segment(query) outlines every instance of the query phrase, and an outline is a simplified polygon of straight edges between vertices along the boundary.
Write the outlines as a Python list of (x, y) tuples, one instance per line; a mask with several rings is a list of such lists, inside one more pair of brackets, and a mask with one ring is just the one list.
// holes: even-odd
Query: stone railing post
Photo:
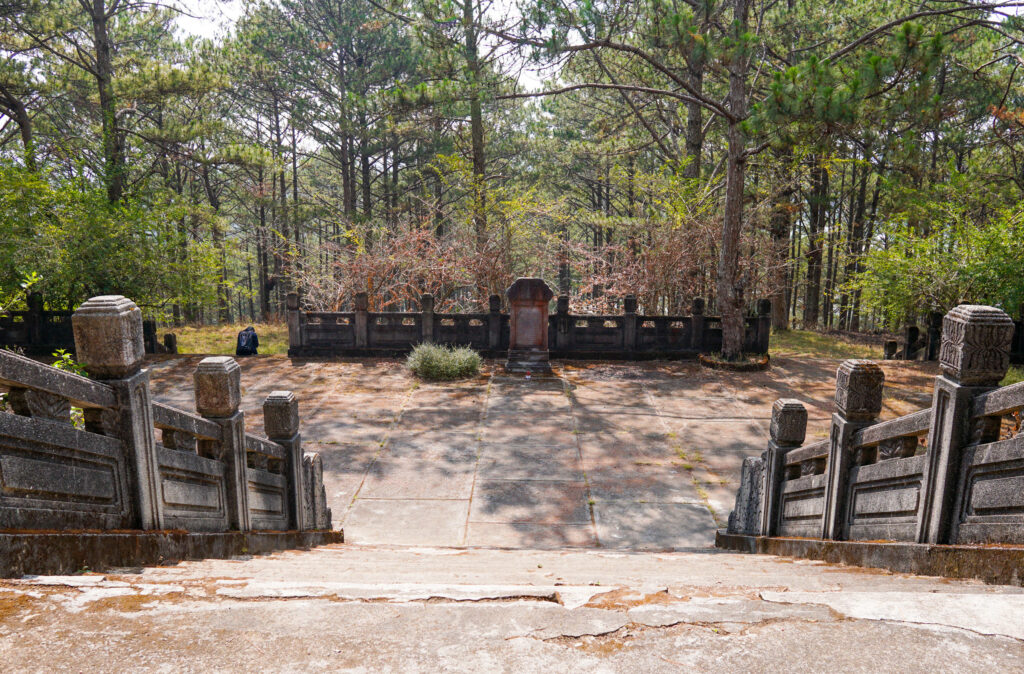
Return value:
[(556, 350), (564, 353), (571, 348), (571, 322), (569, 314), (569, 299), (568, 295), (560, 295), (556, 301), (556, 335), (555, 346)]
[(432, 294), (423, 294), (420, 299), (421, 311), (421, 327), (422, 329), (421, 338), (424, 343), (432, 343), (435, 341), (434, 322), (434, 298)]
[(928, 314), (928, 327), (925, 360), (930, 361), (938, 360), (940, 348), (941, 348), (942, 328), (944, 317), (941, 312), (933, 311)]
[(87, 423), (99, 427), (115, 427), (129, 463), (131, 498), (138, 527), (142, 529), (163, 529), (163, 515), (149, 383), (149, 372), (141, 368), (145, 356), (141, 311), (132, 301), (122, 296), (97, 296), (86, 301), (71, 317), (77, 358), (92, 379), (103, 380), (114, 388), (118, 403), (112, 423), (103, 423), (103, 419), (90, 419), (94, 415), (103, 415), (104, 411), (87, 410)]
[[(805, 438), (808, 414), (805, 407), (800, 401), (793, 399), (779, 399), (773, 404), (768, 448), (762, 455), (761, 461), (763, 466), (763, 483), (749, 486), (748, 491), (760, 488), (759, 516), (760, 522), (754, 521), (748, 513), (746, 523), (749, 532), (767, 536), (776, 535), (778, 526), (782, 484), (784, 476), (786, 455), (789, 451), (802, 445)], [(756, 470), (750, 477), (756, 481)], [(748, 468), (744, 461), (744, 476)]]
[(636, 347), (637, 331), (637, 311), (638, 303), (635, 295), (630, 294), (625, 296), (624, 301), (623, 329), (624, 331), (624, 347), (627, 353), (631, 353), (635, 351)]
[(1009, 354), (1014, 324), (1006, 313), (993, 307), (978, 305), (961, 305), (948, 312), (943, 320), (942, 337), (939, 359), (942, 373), (935, 380), (926, 464), (919, 507), (917, 541), (923, 543), (950, 543), (955, 541), (956, 525), (954, 507), (960, 475), (962, 449), (973, 433), (983, 442), (998, 439), (998, 419), (979, 421), (987, 426), (971, 429), (971, 406), (974, 397), (996, 387), (1009, 368)]
[(920, 337), (920, 329), (916, 326), (906, 326), (904, 334), (904, 339), (905, 343), (904, 348), (903, 359), (908, 361), (916, 359), (917, 347)]
[(826, 474), (824, 511), (822, 522), (822, 538), (840, 540), (845, 534), (844, 529), (848, 478), (853, 456), (851, 444), (853, 433), (875, 422), (881, 410), (884, 381), (884, 372), (875, 362), (864, 360), (846, 360), (839, 366), (837, 373), (835, 399), (836, 411), (832, 416)]
[(355, 347), (358, 349), (368, 349), (368, 296), (366, 292), (359, 292), (354, 295), (354, 319)]
[(34, 291), (27, 294), (26, 301), (28, 312), (25, 322), (28, 340), (29, 347), (37, 347), (43, 343), (43, 321), (44, 303), (42, 294)]
[(300, 422), (298, 402), (293, 393), (288, 391), (272, 391), (263, 404), (264, 427), (267, 437), (284, 448), (286, 454), (285, 467), (285, 474), (288, 484), (289, 527), (296, 530), (304, 530), (312, 528), (306, 518), (305, 499), (306, 490), (300, 430)]
[(501, 329), (502, 325), (501, 308), (501, 297), (497, 294), (491, 294), (489, 298), (488, 333), (489, 337), (489, 347), (492, 353), (498, 351), (501, 345)]
[[(247, 531), (251, 529), (248, 504), (247, 454), (245, 443), (244, 413), (240, 411), (240, 369), (234, 358), (223, 356), (203, 358), (194, 371), (194, 390), (196, 411), (202, 416), (218, 424), (221, 428), (221, 438), (218, 458), (225, 462), (229, 523), (232, 530)], [(200, 446), (200, 453), (209, 454), (212, 448)]]
[(286, 297), (286, 316), (290, 350), (299, 349), (304, 343), (299, 303), (299, 295), (295, 292), (289, 292)]
[(758, 353), (768, 353), (770, 345), (772, 302), (770, 299), (760, 299), (757, 304), (757, 339), (756, 341)]
[(567, 260), (563, 260), (559, 263), (558, 278), (558, 288), (559, 296), (569, 296), (571, 289), (571, 279), (570, 266)]
[(691, 303), (691, 348), (695, 351), (702, 352), (704, 343), (704, 325), (705, 319), (704, 315), (705, 307), (705, 301), (701, 298), (694, 298)]

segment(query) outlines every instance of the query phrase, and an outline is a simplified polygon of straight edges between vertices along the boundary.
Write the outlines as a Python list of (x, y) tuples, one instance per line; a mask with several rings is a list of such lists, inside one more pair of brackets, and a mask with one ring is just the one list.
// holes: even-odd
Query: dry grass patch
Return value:
[(187, 354), (222, 355), (234, 355), (235, 351), (237, 334), (251, 324), (255, 328), (259, 338), (259, 355), (286, 355), (288, 348), (288, 339), (287, 324), (282, 323), (239, 323), (210, 326), (188, 326), (171, 330), (163, 330), (159, 332), (174, 331), (178, 336), (179, 353)]

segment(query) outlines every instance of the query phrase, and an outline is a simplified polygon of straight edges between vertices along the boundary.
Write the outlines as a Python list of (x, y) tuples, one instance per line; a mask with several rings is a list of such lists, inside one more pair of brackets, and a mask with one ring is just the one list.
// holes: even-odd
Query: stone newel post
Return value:
[(305, 345), (303, 342), (303, 332), (302, 328), (299, 295), (295, 292), (289, 292), (286, 297), (286, 314), (290, 349), (296, 349)]
[(638, 327), (638, 317), (637, 313), (638, 305), (637, 297), (631, 293), (625, 296), (623, 304), (624, 306), (623, 325), (624, 335), (624, 349), (629, 353), (633, 352), (636, 346)]
[(550, 373), (548, 336), (549, 332), (548, 305), (553, 296), (553, 292), (541, 278), (519, 278), (508, 288), (507, 295), (511, 307), (509, 352), (506, 367), (509, 372)]
[(434, 343), (434, 298), (432, 294), (423, 294), (420, 299), (421, 311), (421, 338), (424, 343)]
[(976, 434), (975, 441), (987, 442), (998, 438), (998, 418), (985, 418), (978, 420), (979, 426), (972, 429), (970, 416), (973, 397), (996, 387), (1009, 368), (1009, 353), (1014, 330), (1013, 322), (1006, 313), (993, 307), (978, 305), (961, 305), (948, 312), (943, 320), (942, 339), (939, 355), (942, 374), (936, 378), (932, 407), (932, 419), (928, 437), (928, 450), (918, 514), (917, 541), (923, 543), (950, 543), (956, 540), (957, 518), (954, 509), (960, 474), (962, 448), (967, 444), (969, 434)]
[[(221, 428), (221, 439), (218, 458), (225, 462), (229, 521), (231, 528), (241, 531), (251, 530), (248, 503), (247, 455), (245, 443), (244, 413), (240, 411), (240, 368), (232, 357), (207, 357), (201, 361), (194, 372), (194, 388), (196, 409), (200, 415), (218, 424)], [(217, 448), (199, 447), (202, 454), (213, 453)]]
[(289, 525), (291, 529), (302, 530), (312, 528), (306, 518), (305, 500), (306, 496), (306, 487), (304, 478), (303, 453), (301, 442), (298, 402), (293, 393), (289, 391), (272, 391), (263, 404), (264, 427), (267, 437), (284, 448), (286, 453), (285, 472), (289, 487), (288, 491)]
[(866, 360), (846, 360), (839, 366), (837, 373), (835, 399), (836, 411), (833, 415), (829, 439), (830, 443), (827, 463), (824, 511), (822, 525), (822, 538), (840, 540), (844, 537), (848, 475), (852, 462), (851, 439), (856, 431), (875, 422), (881, 410), (884, 381), (884, 372), (876, 363)]
[[(72, 316), (72, 322), (77, 358), (92, 378), (104, 381), (114, 388), (118, 402), (115, 418), (106, 423), (100, 419), (86, 418), (88, 425), (115, 429), (123, 444), (131, 467), (132, 497), (138, 525), (142, 529), (163, 529), (163, 516), (152, 414), (148, 371), (140, 369), (145, 357), (141, 311), (134, 302), (122, 296), (97, 296), (86, 301)], [(89, 410), (89, 416), (105, 413)]]
[(502, 321), (501, 308), (501, 300), (500, 296), (496, 294), (489, 295), (488, 310), (488, 337), (489, 349), (493, 352), (497, 351), (500, 347), (501, 343)]
[(366, 292), (355, 293), (353, 298), (354, 318), (354, 329), (355, 345), (357, 349), (363, 349), (368, 348), (369, 335), (368, 296)]
[[(803, 444), (805, 438), (808, 414), (805, 407), (800, 401), (793, 399), (779, 399), (773, 404), (768, 448), (762, 455), (761, 461), (764, 479), (763, 484), (757, 479), (756, 460), (746, 459), (743, 468), (744, 484), (749, 479), (752, 483), (746, 488), (752, 492), (760, 490), (759, 514), (760, 521), (756, 523), (750, 513), (746, 514), (746, 522), (737, 522), (736, 527), (746, 524), (747, 530), (743, 533), (758, 533), (765, 536), (771, 536), (777, 533), (778, 521), (777, 512), (781, 499), (781, 488), (783, 480), (786, 454), (791, 450)], [(748, 469), (747, 461), (752, 461)], [(738, 499), (737, 506), (741, 505)], [(748, 478), (748, 470), (751, 474)]]

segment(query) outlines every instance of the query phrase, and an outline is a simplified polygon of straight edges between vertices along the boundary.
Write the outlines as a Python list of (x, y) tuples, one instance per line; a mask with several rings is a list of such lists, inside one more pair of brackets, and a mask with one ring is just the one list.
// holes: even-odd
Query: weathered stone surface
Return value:
[(757, 457), (748, 457), (743, 461), (740, 486), (736, 498), (735, 507), (729, 517), (728, 528), (729, 533), (740, 533), (752, 535), (759, 535), (761, 525), (761, 492), (765, 478), (764, 471), (764, 459)]
[(91, 376), (101, 379), (110, 379), (128, 376), (140, 368), (145, 356), (141, 311), (134, 302), (121, 295), (93, 297), (81, 305), (72, 318), (77, 359)]
[(835, 401), (838, 413), (848, 420), (855, 421), (867, 421), (876, 418), (881, 410), (884, 381), (884, 372), (876, 363), (866, 360), (847, 360), (842, 363), (837, 371)]
[(778, 399), (773, 403), (770, 430), (770, 436), (777, 444), (798, 446), (804, 442), (808, 417), (806, 408), (800, 401), (793, 399)]
[(267, 437), (272, 439), (281, 438), (290, 438), (299, 432), (300, 423), (299, 418), (299, 408), (298, 401), (293, 393), (289, 391), (273, 391), (265, 400), (263, 405), (264, 427)]
[(212, 418), (229, 418), (239, 410), (241, 397), (240, 386), (240, 369), (234, 358), (223, 356), (204, 358), (195, 369), (194, 376), (194, 385), (196, 409), (202, 416)]
[(964, 385), (996, 385), (1005, 375), (1008, 369), (1010, 348), (1014, 330), (1013, 321), (1006, 313), (996, 308), (982, 305), (961, 305), (948, 312), (943, 320), (942, 340), (939, 357), (941, 369), (947, 376)]

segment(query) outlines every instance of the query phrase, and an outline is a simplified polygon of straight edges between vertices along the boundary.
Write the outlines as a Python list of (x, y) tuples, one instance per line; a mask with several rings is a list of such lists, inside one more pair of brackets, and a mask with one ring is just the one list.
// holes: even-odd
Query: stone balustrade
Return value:
[(184, 530), (190, 532), (302, 531), (331, 529), (317, 456), (302, 452), (297, 399), (288, 391), (272, 392), (262, 407), (267, 439), (245, 433), (245, 415), (240, 409), (240, 369), (231, 357), (204, 358), (194, 372), (196, 414), (151, 401), (148, 370), (143, 369), (144, 335), (140, 309), (124, 296), (103, 296), (86, 301), (71, 317), (77, 355), (89, 378), (61, 371), (8, 351), (0, 351), (0, 386), (8, 387), (6, 410), (0, 413), (0, 528), (15, 530)]
[(804, 446), (807, 412), (798, 400), (778, 400), (773, 407), (768, 450), (744, 461), (735, 508), (729, 519), (729, 533), (773, 537), (800, 537), (842, 541), (901, 541), (936, 544), (1024, 543), (1024, 436), (1021, 432), (1021, 415), (1024, 408), (1024, 382), (999, 388), (1009, 366), (1015, 324), (1003, 311), (987, 306), (961, 305), (944, 316), (939, 358), (942, 374), (935, 378), (932, 408), (879, 423), (885, 374), (874, 362), (858, 360), (844, 361), (837, 373), (835, 404), (828, 440)]
[[(289, 356), (393, 356), (407, 353), (417, 344), (425, 342), (470, 347), (487, 357), (504, 357), (510, 352), (513, 315), (501, 312), (502, 302), (500, 295), (491, 295), (487, 313), (440, 313), (434, 311), (434, 297), (423, 295), (420, 312), (370, 312), (365, 292), (355, 295), (352, 312), (317, 312), (300, 310), (299, 295), (291, 293), (287, 301), (287, 318), (289, 333)], [(630, 360), (672, 358), (694, 358), (699, 354), (720, 351), (722, 347), (722, 330), (720, 317), (705, 315), (703, 299), (695, 299), (689, 316), (660, 316), (639, 314), (636, 296), (624, 297), (624, 313), (615, 315), (579, 315), (570, 312), (569, 296), (556, 297), (554, 313), (544, 315), (542, 328), (547, 330), (546, 348), (552, 358)], [(761, 299), (755, 315), (745, 317), (744, 352), (766, 354), (769, 346), (771, 302)], [(521, 311), (536, 311), (535, 306), (523, 304)]]
[[(72, 317), (74, 312), (66, 310), (45, 310), (43, 297), (40, 293), (32, 292), (26, 298), (27, 310), (0, 313), (0, 349), (16, 349), (29, 355), (48, 356), (58, 350), (75, 351), (75, 346), (72, 327)], [(177, 353), (177, 337), (172, 333), (166, 333), (161, 340), (158, 338), (156, 320), (145, 320), (143, 324), (144, 345), (146, 353)]]

